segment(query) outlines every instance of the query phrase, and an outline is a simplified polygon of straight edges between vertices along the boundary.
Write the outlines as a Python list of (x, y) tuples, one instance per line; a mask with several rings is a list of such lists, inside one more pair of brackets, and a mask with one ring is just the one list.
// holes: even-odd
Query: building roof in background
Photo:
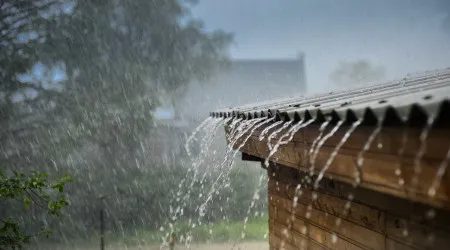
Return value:
[(448, 109), (448, 102), (450, 98), (450, 68), (442, 70), (431, 71), (406, 77), (400, 80), (390, 82), (383, 84), (313, 96), (306, 98), (302, 97), (279, 99), (219, 110), (210, 113), (214, 117), (240, 117), (248, 119), (260, 117), (275, 117), (284, 120), (316, 119), (317, 121), (324, 120), (328, 117), (338, 120), (354, 120), (359, 119), (372, 123), (378, 120), (393, 120), (405, 122), (414, 117), (436, 117), (443, 108)]
[(181, 113), (183, 117), (199, 117), (203, 118), (205, 113), (224, 106), (238, 105), (242, 105), (249, 102), (255, 102), (269, 98), (277, 98), (289, 96), (293, 96), (293, 94), (304, 94), (306, 90), (306, 78), (304, 57), (301, 53), (297, 58), (277, 59), (241, 59), (232, 61), (230, 67), (225, 69), (203, 83), (193, 83), (189, 86), (184, 98), (177, 103), (177, 111)]

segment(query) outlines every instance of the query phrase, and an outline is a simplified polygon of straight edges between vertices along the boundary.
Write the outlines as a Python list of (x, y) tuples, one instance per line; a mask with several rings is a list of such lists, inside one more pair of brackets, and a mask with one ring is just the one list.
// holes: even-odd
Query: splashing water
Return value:
[(276, 122), (269, 126), (264, 129), (263, 130), (260, 135), (259, 138), (260, 142), (261, 141), (266, 137), (264, 137), (268, 132), (271, 129), (281, 124), (282, 122), (283, 124), (283, 121), (279, 121), (277, 122)]
[(234, 146), (240, 138), (259, 122), (265, 120), (265, 118), (258, 118), (256, 119), (248, 120), (242, 123), (242, 125), (235, 130), (239, 132), (235, 135), (234, 134), (234, 139), (231, 141), (229, 149), (232, 151)]
[(230, 131), (228, 137), (227, 135), (227, 140), (232, 141), (236, 134), (242, 127), (243, 126), (247, 125), (246, 124), (245, 122), (240, 124), (239, 123), (244, 119), (240, 118), (233, 118), (233, 119), (230, 125), (229, 126)]
[(443, 176), (445, 175), (446, 171), (447, 168), (450, 162), (450, 149), (449, 149), (445, 158), (440, 164), (437, 171), (435, 179), (434, 179), (430, 188), (428, 191), (428, 195), (433, 198), (436, 194), (436, 190), (437, 191), (439, 187)]
[(200, 144), (200, 154), (192, 161), (192, 165), (191, 169), (194, 171), (194, 175), (191, 180), (191, 183), (188, 185), (187, 192), (181, 200), (182, 193), (181, 191), (182, 185), (178, 185), (177, 197), (177, 201), (181, 201), (181, 206), (179, 205), (175, 210), (175, 214), (171, 216), (172, 220), (176, 220), (178, 215), (183, 211), (183, 209), (186, 205), (186, 201), (189, 200), (194, 184), (198, 181), (197, 179), (198, 171), (200, 166), (206, 158), (210, 151), (210, 147), (213, 140), (216, 134), (217, 129), (228, 120), (222, 119), (217, 119), (209, 125), (205, 126), (205, 134), (206, 134)]
[(317, 146), (314, 150), (314, 151), (311, 163), (311, 168), (314, 172), (316, 159), (321, 148), (326, 141), (327, 140), (334, 135), (343, 123), (343, 121), (338, 121), (338, 122), (332, 130), (327, 134), (318, 142)]
[(316, 145), (322, 138), (324, 132), (326, 128), (330, 123), (330, 120), (326, 120), (328, 121), (323, 122), (320, 127), (319, 130), (319, 135), (316, 137), (311, 146), (308, 153), (310, 166), (310, 171), (309, 171), (311, 176), (313, 175), (314, 167), (314, 162), (312, 161), (312, 157), (309, 156), (313, 155), (313, 153)]
[[(245, 145), (248, 140), (257, 129), (265, 124), (270, 122), (275, 118), (268, 118), (270, 119), (262, 118), (251, 120), (253, 125), (248, 127), (246, 132), (240, 136), (244, 135), (249, 129), (250, 131), (238, 147), (233, 151), (228, 152), (224, 160), (220, 165), (220, 174), (212, 184), (210, 191), (209, 191), (205, 201), (200, 205), (198, 209), (199, 213), (199, 220), (204, 217), (207, 205), (212, 198), (213, 193), (217, 191), (216, 187), (218, 183), (222, 178), (226, 178), (229, 174), (232, 168), (234, 158), (241, 148)], [(232, 140), (235, 142), (238, 140)], [(225, 167), (225, 171), (223, 170)], [(231, 148), (233, 147), (228, 147)]]
[(376, 128), (374, 129), (366, 142), (363, 147), (360, 151), (357, 156), (355, 178), (355, 186), (358, 186), (361, 182), (361, 171), (364, 161), (364, 155), (370, 148), (374, 140), (379, 134), (381, 132), (383, 121), (384, 120), (380, 119), (377, 124)]
[(241, 232), (241, 239), (244, 239), (245, 237), (245, 231), (247, 227), (247, 224), (251, 211), (255, 205), (257, 200), (260, 198), (259, 192), (264, 179), (265, 175), (266, 174), (262, 173), (259, 179), (253, 195), (252, 200), (247, 210), (245, 220), (244, 218), (244, 223), (243, 228)]
[[(316, 120), (312, 119), (307, 122), (303, 124), (303, 120), (300, 121), (292, 127), (284, 134), (279, 138), (277, 142), (272, 148), (269, 153), (264, 162), (266, 169), (269, 165), (269, 162), (271, 157), (278, 151), (279, 147), (279, 146), (288, 144), (293, 138), (296, 133), (301, 129), (307, 126), (315, 121)], [(283, 141), (283, 139), (287, 137), (288, 135), (289, 137), (288, 139)]]
[(315, 119), (312, 119), (305, 123), (303, 123), (303, 120), (299, 122), (291, 128), (291, 130), (290, 135), (288, 139), (284, 141), (281, 140), (285, 138), (283, 137), (281, 137), (278, 143), (277, 141), (278, 146), (279, 145), (284, 145), (289, 143), (293, 138), (296, 133), (301, 129), (307, 126), (315, 121)]
[(268, 136), (267, 141), (267, 145), (269, 149), (270, 150), (271, 150), (273, 146), (271, 144), (271, 140), (276, 137), (279, 133), (285, 129), (290, 125), (291, 125), (293, 121), (287, 121), (289, 122), (285, 122), (281, 127), (274, 131)]
[(427, 144), (426, 144), (429, 133), (431, 130), (435, 119), (434, 116), (430, 116), (427, 120), (426, 124), (422, 130), (419, 138), (420, 142), (419, 150), (418, 151), (415, 158), (414, 159), (414, 175), (411, 181), (412, 181), (412, 186), (414, 187), (417, 185), (418, 181), (418, 177), (422, 170), (421, 162), (423, 157), (426, 152), (427, 148)]
[[(302, 195), (301, 186), (302, 188), (301, 184), (298, 184), (295, 189), (294, 192), (294, 196), (292, 200), (292, 209), (291, 214), (286, 221), (288, 228), (292, 228), (292, 224), (295, 220), (295, 214), (296, 208), (298, 204), (298, 200), (301, 195)], [(287, 240), (287, 235), (283, 235), (286, 237), (282, 237), (280, 246), (281, 245), (284, 245), (286, 240)], [(305, 234), (307, 233), (307, 229), (306, 226), (304, 226), (302, 231), (304, 231), (301, 233)]]
[[(355, 182), (353, 186), (355, 189), (360, 186), (362, 173), (361, 174), (363, 163), (364, 165), (364, 153), (366, 153), (370, 148), (372, 144), (375, 139), (380, 133), (382, 129), (383, 120), (381, 118), (378, 122), (376, 127), (372, 132), (363, 146), (363, 147), (358, 154), (357, 157), (355, 168)], [(347, 215), (351, 208), (354, 197), (353, 193), (349, 192), (347, 196), (347, 201), (344, 207), (342, 214), (345, 216)], [(337, 218), (336, 221), (336, 225), (340, 226), (341, 222), (341, 218)]]
[(208, 117), (197, 127), (189, 137), (186, 142), (185, 144), (185, 148), (187, 153), (189, 157), (191, 156), (190, 147), (189, 149), (190, 143), (195, 137), (198, 132), (205, 126), (213, 120), (213, 118), (212, 117)]
[(399, 185), (402, 186), (404, 191), (407, 196), (409, 196), (409, 192), (407, 188), (405, 186), (405, 180), (403, 177), (403, 166), (402, 162), (406, 146), (406, 144), (408, 140), (408, 130), (406, 127), (403, 132), (401, 144), (401, 146), (398, 151), (398, 154), (396, 164), (395, 174), (399, 177), (398, 182)]
[[(327, 161), (325, 165), (320, 172), (314, 184), (314, 188), (317, 189), (319, 185), (319, 181), (320, 182), (324, 176), (324, 175), (331, 165), (339, 150), (345, 143), (356, 128), (360, 125), (362, 121), (360, 120), (356, 120), (358, 121), (355, 121), (342, 138), (333, 151)], [(334, 132), (338, 131), (337, 130), (343, 122), (344, 121), (340, 121), (341, 123), (336, 125), (337, 129)]]

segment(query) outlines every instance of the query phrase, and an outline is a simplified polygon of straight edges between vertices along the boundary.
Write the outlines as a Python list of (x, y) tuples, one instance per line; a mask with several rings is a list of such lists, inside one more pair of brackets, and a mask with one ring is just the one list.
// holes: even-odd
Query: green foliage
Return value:
[[(29, 211), (35, 209), (40, 209), (47, 212), (50, 216), (59, 216), (63, 208), (69, 204), (67, 198), (63, 195), (65, 185), (74, 180), (66, 176), (50, 181), (47, 174), (31, 170), (29, 175), (15, 171), (14, 170), (12, 176), (8, 176), (0, 169), (0, 196), (2, 203), (5, 203), (18, 200), (22, 201), (24, 210)], [(46, 227), (41, 228), (39, 232), (35, 232), (31, 234), (25, 232), (24, 225), (20, 225), (19, 220), (11, 218), (0, 218), (1, 223), (0, 232), (0, 249), (9, 248), (14, 249), (21, 248), (23, 244), (28, 243), (31, 237), (42, 234), (49, 238), (53, 231)]]
[[(2, 34), (7, 28), (9, 37), (0, 36), (0, 43), (7, 45), (0, 53), (0, 87), (0, 162), (8, 169), (15, 170), (20, 173), (32, 168), (39, 170), (28, 177), (9, 173), (8, 185), (15, 185), (17, 193), (11, 191), (8, 206), (2, 207), (2, 211), (21, 219), (20, 223), (12, 225), (5, 219), (6, 230), (13, 232), (15, 227), (39, 231), (41, 227), (36, 221), (51, 225), (59, 235), (74, 235), (87, 238), (98, 229), (98, 211), (104, 205), (107, 209), (107, 228), (114, 229), (122, 228), (129, 229), (144, 225), (152, 230), (167, 217), (173, 190), (185, 176), (185, 170), (179, 165), (161, 164), (160, 155), (150, 155), (159, 144), (153, 139), (155, 128), (152, 110), (159, 105), (162, 93), (181, 93), (190, 81), (209, 77), (227, 63), (227, 50), (232, 38), (230, 34), (219, 30), (207, 31), (201, 22), (193, 17), (189, 10), (196, 0), (136, 1), (42, 0), (7, 0), (1, 3)], [(50, 69), (57, 67), (66, 73), (67, 79), (61, 82), (59, 88), (53, 88), (48, 80), (19, 81), (18, 76), (30, 72), (30, 68), (38, 61)], [(62, 178), (45, 186), (48, 177), (37, 173), (46, 172), (51, 177), (62, 170), (79, 181), (66, 188), (64, 184), (69, 180)], [(13, 103), (13, 96), (32, 89), (37, 96)], [(70, 209), (54, 220), (68, 201), (59, 192), (67, 193), (71, 199)], [(16, 29), (8, 15), (18, 17), (23, 25)], [(46, 216), (35, 213), (36, 209), (45, 210)], [(103, 202), (98, 202), (98, 196), (107, 195)], [(18, 202), (24, 211), (17, 211)], [(65, 237), (53, 237), (61, 241)]]

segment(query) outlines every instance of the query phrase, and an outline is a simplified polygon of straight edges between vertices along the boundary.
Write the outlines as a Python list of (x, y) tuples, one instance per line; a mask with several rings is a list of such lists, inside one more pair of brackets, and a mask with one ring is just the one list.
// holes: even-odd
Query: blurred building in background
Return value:
[(204, 82), (195, 82), (189, 85), (187, 92), (183, 95), (183, 99), (178, 101), (175, 110), (177, 116), (183, 119), (194, 121), (202, 120), (208, 116), (209, 111), (224, 107), (240, 105), (265, 100), (269, 98), (279, 98), (305, 95), (307, 88), (305, 66), (305, 57), (303, 53), (299, 53), (296, 58), (280, 59), (245, 59), (233, 60), (230, 66), (208, 80)]
[[(161, 127), (159, 136), (165, 137), (166, 140), (160, 140), (159, 147), (164, 148), (170, 148), (174, 149), (173, 145), (184, 145), (186, 139), (191, 131), (209, 115), (209, 111), (225, 107), (241, 105), (248, 103), (256, 102), (270, 98), (278, 98), (298, 96), (306, 93), (307, 88), (305, 66), (305, 57), (303, 53), (299, 53), (296, 58), (280, 59), (245, 59), (233, 60), (228, 67), (204, 82), (192, 82), (187, 88), (181, 99), (172, 101), (169, 107), (165, 107), (159, 108), (155, 113), (157, 126)], [(183, 156), (182, 150), (159, 150), (159, 152), (170, 152), (171, 155), (163, 158), (172, 158), (176, 153), (178, 158)], [(219, 133), (215, 136), (223, 136), (223, 133)], [(161, 145), (165, 143), (169, 143), (172, 145)], [(224, 140), (218, 140), (221, 144)], [(170, 137), (171, 141), (166, 139)]]

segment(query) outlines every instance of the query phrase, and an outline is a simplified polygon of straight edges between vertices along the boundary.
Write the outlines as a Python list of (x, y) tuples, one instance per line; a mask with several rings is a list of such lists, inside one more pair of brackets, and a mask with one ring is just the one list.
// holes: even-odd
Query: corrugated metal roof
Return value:
[[(448, 104), (450, 97), (450, 68), (442, 70), (431, 71), (383, 84), (349, 90), (330, 93), (308, 97), (291, 98), (268, 101), (232, 108), (221, 109), (210, 113), (214, 117), (241, 117), (247, 119), (262, 117), (277, 117), (277, 119), (286, 120), (316, 119), (318, 121), (330, 118), (334, 119), (353, 120), (359, 119), (374, 122), (378, 120), (397, 120), (401, 122), (406, 122), (414, 117), (437, 117)], [(445, 113), (450, 116), (450, 111)]]

